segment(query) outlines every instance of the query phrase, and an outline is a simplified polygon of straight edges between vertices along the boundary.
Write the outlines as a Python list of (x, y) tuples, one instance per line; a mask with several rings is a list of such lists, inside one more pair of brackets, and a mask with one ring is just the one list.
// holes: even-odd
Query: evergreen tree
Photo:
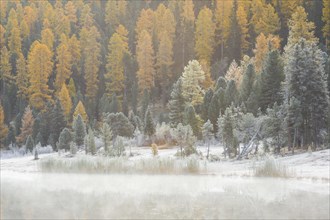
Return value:
[(85, 146), (92, 155), (95, 155), (96, 154), (96, 150), (95, 139), (93, 130), (90, 128), (88, 129), (87, 142), (87, 146)]
[(241, 83), (240, 92), (240, 99), (242, 102), (246, 102), (248, 99), (253, 89), (253, 85), (255, 78), (255, 72), (253, 64), (249, 64), (243, 76), (242, 85)]
[(207, 122), (203, 125), (202, 130), (202, 134), (204, 142), (207, 144), (207, 159), (209, 158), (210, 142), (211, 138), (212, 140), (213, 135), (212, 130), (213, 132), (213, 126), (210, 121), (211, 120), (207, 120)]
[(195, 110), (193, 106), (190, 105), (185, 108), (184, 117), (185, 126), (186, 125), (190, 125), (193, 131), (193, 133), (196, 137), (200, 138), (201, 134), (201, 120), (197, 114), (196, 116)]
[(81, 116), (84, 121), (84, 122), (88, 122), (88, 116), (85, 110), (85, 108), (81, 101), (79, 101), (77, 105), (73, 114), (74, 117), (77, 117), (79, 115)]
[(109, 99), (107, 95), (108, 94), (103, 94), (103, 95), (100, 100), (99, 104), (99, 108), (101, 113), (106, 113), (111, 112), (111, 104)]
[(60, 133), (59, 138), (59, 140), (56, 145), (57, 145), (57, 150), (61, 150), (64, 149), (65, 151), (70, 150), (70, 144), (72, 140), (72, 136), (71, 133), (68, 128), (64, 128)]
[(25, 146), (26, 146), (26, 150), (27, 154), (28, 152), (32, 152), (34, 147), (34, 143), (33, 139), (31, 135), (30, 134), (27, 138)]
[(261, 89), (260, 106), (262, 111), (265, 111), (267, 108), (272, 106), (275, 102), (279, 104), (279, 106), (282, 102), (281, 85), (282, 81), (284, 81), (284, 67), (279, 52), (275, 50), (269, 53), (267, 58), (266, 59), (263, 70), (261, 74)]
[(233, 132), (234, 127), (229, 107), (225, 111), (224, 115), (220, 115), (218, 119), (218, 128), (219, 126), (218, 136), (224, 145), (224, 154), (226, 158), (226, 155), (230, 156), (231, 152), (233, 152), (233, 148), (234, 148), (233, 144), (234, 138), (234, 130)]
[(67, 121), (71, 120), (70, 119), (72, 107), (72, 101), (65, 83), (62, 86), (61, 90), (59, 92), (59, 100), (63, 109), (66, 120)]
[[(41, 146), (46, 146), (48, 142), (47, 142), (50, 136), (51, 132), (51, 128), (52, 126), (50, 122), (52, 121), (52, 110), (53, 106), (49, 103), (47, 103), (45, 109), (45, 111), (41, 113), (40, 118), (39, 131), (42, 137), (41, 140)], [(54, 146), (53, 144), (52, 146)]]
[(143, 120), (146, 114), (146, 112), (148, 108), (150, 100), (150, 96), (148, 90), (145, 89), (144, 92), (142, 102), (141, 117)]
[(169, 101), (168, 106), (170, 113), (169, 111), (169, 115), (170, 123), (171, 127), (176, 127), (179, 123), (183, 123), (183, 113), (185, 108), (184, 99), (182, 92), (182, 81), (180, 78), (173, 86), (173, 88), (171, 94), (171, 98)]
[(227, 87), (225, 91), (225, 102), (226, 106), (230, 106), (233, 102), (235, 106), (236, 104), (237, 106), (239, 95), (237, 89), (236, 84), (234, 80), (230, 80), (227, 85)]
[(202, 115), (201, 115), (203, 120), (206, 121), (209, 119), (208, 116), (209, 107), (211, 103), (213, 95), (213, 91), (211, 88), (207, 90), (204, 96), (203, 100), (202, 111)]
[(57, 101), (51, 113), (51, 132), (53, 135), (54, 141), (58, 141), (61, 132), (66, 126), (66, 122), (63, 109), (59, 101)]
[[(329, 96), (325, 74), (323, 54), (316, 44), (303, 39), (301, 39), (297, 44), (286, 47), (285, 80), (285, 97), (286, 103), (289, 103), (292, 97), (295, 97), (300, 103), (302, 111), (302, 117), (303, 123), (301, 127), (301, 137), (303, 140), (303, 146), (307, 146), (313, 144), (315, 147), (320, 145), (322, 138), (320, 135), (321, 130), (326, 128), (326, 124), (329, 107)], [(292, 131), (288, 130), (289, 138), (289, 144), (291, 147), (293, 141), (291, 137)]]
[(155, 134), (155, 127), (152, 116), (150, 109), (149, 107), (146, 112), (145, 118), (144, 129), (144, 134), (148, 135), (149, 137), (149, 138)]
[(220, 113), (224, 111), (225, 107), (225, 90), (221, 88), (217, 90), (213, 96), (208, 110), (208, 117), (211, 123), (213, 124), (213, 128), (214, 132), (218, 132), (218, 128), (217, 121)]
[(116, 138), (118, 136), (128, 137), (132, 137), (134, 131), (134, 127), (130, 122), (128, 118), (121, 112), (117, 113), (114, 113), (106, 114), (104, 118), (105, 122), (109, 124), (110, 125), (113, 136), (113, 138)]
[(230, 56), (230, 60), (241, 60), (241, 56), (242, 52), (241, 51), (242, 47), (241, 36), (241, 30), (238, 21), (236, 12), (237, 10), (237, 0), (234, 0), (234, 1), (230, 17), (230, 22), (229, 35), (227, 45), (228, 45), (228, 49)]
[(114, 93), (112, 96), (112, 100), (110, 104), (110, 111), (111, 113), (115, 113), (119, 112), (119, 108), (118, 103), (119, 105), (116, 94)]
[(8, 132), (8, 128), (6, 124), (4, 122), (4, 113), (1, 103), (0, 105), (0, 138), (1, 148), (5, 146), (3, 144), (4, 142), (4, 141), (7, 136)]
[(75, 142), (78, 147), (82, 146), (84, 143), (84, 139), (86, 135), (86, 131), (85, 124), (81, 115), (78, 115), (78, 116), (74, 118), (73, 128), (74, 136), (73, 134), (74, 140)]
[(100, 131), (101, 137), (103, 144), (103, 145), (105, 152), (108, 152), (111, 145), (112, 136), (112, 132), (110, 126), (105, 122), (104, 121), (102, 127)]

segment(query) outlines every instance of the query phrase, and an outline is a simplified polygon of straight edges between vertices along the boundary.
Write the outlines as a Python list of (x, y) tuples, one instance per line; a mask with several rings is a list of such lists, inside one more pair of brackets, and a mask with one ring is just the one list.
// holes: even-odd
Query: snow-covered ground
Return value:
[[(253, 168), (262, 163), (262, 159), (243, 160), (239, 161), (226, 159), (215, 162), (207, 162), (207, 170), (201, 174), (195, 175), (168, 175), (86, 174), (42, 173), (38, 165), (43, 159), (51, 157), (58, 157), (57, 153), (39, 155), (41, 159), (37, 161), (33, 160), (33, 156), (19, 157), (0, 160), (1, 166), (1, 214), (0, 219), (12, 218), (21, 219), (41, 219), (122, 218), (176, 219), (181, 218), (209, 218), (226, 219), (231, 218), (251, 219), (280, 218), (289, 219), (293, 218), (308, 219), (330, 219), (330, 149), (315, 152), (299, 154), (292, 156), (276, 158), (277, 160), (295, 172), (292, 178), (261, 178), (253, 177)], [(153, 157), (150, 148), (132, 148), (132, 152), (135, 156), (129, 160), (141, 160)], [(178, 149), (160, 149), (159, 157), (173, 157)], [(211, 154), (220, 156), (222, 148), (211, 146)], [(205, 154), (207, 149), (199, 146), (198, 150)]]

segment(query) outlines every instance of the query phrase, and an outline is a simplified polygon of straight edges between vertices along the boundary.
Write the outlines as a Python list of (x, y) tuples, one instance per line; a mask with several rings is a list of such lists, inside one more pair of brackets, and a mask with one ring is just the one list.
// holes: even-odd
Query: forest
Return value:
[(264, 150), (279, 153), (282, 148), (288, 148), (292, 153), (296, 149), (306, 149), (330, 148), (330, 103), (329, 99), (330, 81), (330, 0), (188, 0), (181, 1), (149, 0), (120, 1), (58, 0), (6, 0), (0, 2), (0, 45), (1, 51), (0, 74), (0, 134), (1, 148), (26, 146), (26, 150), (32, 151), (37, 144), (44, 146), (50, 145), (56, 151), (63, 149), (73, 152), (85, 145), (87, 153), (96, 154), (95, 137), (100, 139), (105, 152), (112, 155), (121, 155), (122, 137), (139, 139), (143, 135), (143, 145), (152, 145), (156, 153), (157, 145), (172, 144), (181, 147), (181, 156), (194, 152), (195, 141), (218, 140), (224, 147), (224, 155), (231, 157), (244, 156), (240, 144), (257, 149), (261, 140)]

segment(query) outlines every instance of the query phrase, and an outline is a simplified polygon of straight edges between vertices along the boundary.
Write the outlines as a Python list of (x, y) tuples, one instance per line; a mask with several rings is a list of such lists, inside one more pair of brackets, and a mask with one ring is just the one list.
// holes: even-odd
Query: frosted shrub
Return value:
[(115, 141), (114, 145), (110, 152), (110, 156), (115, 156), (119, 157), (124, 155), (125, 153), (125, 149), (124, 138), (120, 136), (118, 136)]
[(167, 144), (171, 143), (172, 140), (171, 129), (169, 125), (163, 122), (162, 124), (157, 124), (156, 128), (155, 137), (155, 142), (159, 145)]
[(157, 156), (158, 154), (158, 149), (157, 145), (153, 143), (151, 146), (151, 148), (153, 156)]
[(78, 150), (77, 146), (75, 142), (71, 142), (70, 147), (70, 152), (73, 156), (74, 155), (76, 154)]
[(198, 158), (195, 156), (191, 157), (190, 156), (187, 160), (187, 168), (188, 172), (192, 173), (196, 173), (200, 170), (200, 166)]
[(180, 156), (186, 156), (193, 152), (195, 148), (194, 146), (196, 141), (196, 137), (193, 134), (193, 132), (190, 126), (188, 125), (185, 126), (180, 123), (181, 124), (178, 124), (177, 128), (171, 130), (171, 134), (173, 137), (175, 141), (179, 146), (180, 148), (180, 153), (179, 151)]

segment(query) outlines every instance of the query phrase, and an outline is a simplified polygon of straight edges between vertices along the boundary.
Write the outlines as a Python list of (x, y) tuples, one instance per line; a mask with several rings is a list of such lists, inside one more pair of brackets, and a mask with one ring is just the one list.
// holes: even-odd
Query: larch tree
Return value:
[(272, 34), (276, 34), (276, 33), (280, 28), (280, 21), (278, 16), (275, 10), (271, 4), (266, 4), (261, 1), (263, 0), (256, 0), (253, 5), (252, 7), (252, 11), (253, 15), (251, 19), (251, 24), (252, 24), (257, 35), (261, 34), (259, 33), (264, 33), (265, 35)]
[(52, 70), (53, 63), (51, 60), (51, 52), (47, 46), (36, 41), (32, 46), (28, 56), (28, 72), (30, 85), (29, 90), (30, 95), (29, 99), (31, 106), (41, 111), (44, 107), (46, 102), (51, 100), (50, 90), (48, 86), (48, 80), (51, 74)]
[(121, 22), (126, 14), (128, 1), (120, 1), (116, 0), (114, 1), (109, 1), (106, 3), (105, 14), (105, 20), (106, 24), (110, 26), (112, 31), (114, 31), (116, 28)]
[(51, 29), (49, 28), (45, 28), (47, 29), (43, 29), (41, 33), (41, 43), (46, 45), (48, 48), (52, 53), (54, 45), (55, 39), (54, 35)]
[(323, 7), (322, 12), (323, 16), (322, 17), (322, 21), (324, 22), (324, 26), (322, 30), (323, 30), (323, 35), (326, 41), (326, 46), (329, 53), (330, 51), (330, 1), (328, 0), (323, 0)]
[(107, 59), (107, 63), (106, 67), (107, 69), (107, 73), (104, 78), (107, 80), (106, 84), (106, 88), (109, 98), (115, 93), (121, 100), (124, 92), (124, 83), (125, 79), (124, 68), (125, 68), (124, 63), (124, 58), (126, 54), (130, 54), (128, 47), (127, 30), (121, 25), (120, 31), (122, 29), (121, 33), (115, 32), (110, 39), (108, 47), (108, 51), (109, 51)]
[(201, 85), (205, 79), (205, 74), (201, 66), (197, 60), (192, 60), (194, 61), (189, 61), (188, 65), (184, 68), (184, 71), (181, 78), (182, 80), (182, 93), (184, 98), (186, 102), (192, 105), (197, 105), (202, 103), (204, 94)]
[(33, 116), (32, 111), (29, 106), (27, 106), (24, 112), (22, 119), (22, 124), (21, 131), (20, 135), (16, 137), (16, 141), (21, 144), (24, 143), (29, 135), (32, 135), (33, 131), (34, 121), (35, 121)]
[(98, 90), (98, 79), (99, 67), (101, 62), (100, 60), (101, 56), (100, 51), (101, 47), (99, 42), (100, 34), (95, 26), (92, 26), (87, 32), (87, 38), (85, 44), (82, 45), (83, 54), (84, 58), (84, 74), (86, 86), (86, 91), (85, 95), (91, 105), (96, 105), (95, 100)]
[(78, 73), (79, 71), (79, 66), (81, 59), (81, 47), (80, 42), (77, 38), (76, 35), (72, 35), (70, 39), (68, 39), (68, 48), (69, 50), (71, 55), (71, 59), (72, 65), (71, 67), (74, 72), (75, 68)]
[(205, 60), (209, 66), (211, 63), (211, 61), (214, 50), (215, 44), (215, 23), (214, 23), (212, 18), (213, 16), (212, 12), (209, 8), (205, 7), (200, 11), (196, 21), (195, 46), (195, 50), (198, 60)]
[(5, 89), (5, 84), (13, 84), (14, 82), (14, 77), (12, 74), (12, 67), (10, 63), (10, 54), (5, 45), (1, 50), (1, 52), (0, 59), (1, 57), (0, 64), (0, 73), (1, 71), (0, 79), (3, 83), (3, 89)]
[(266, 37), (262, 32), (256, 39), (256, 43), (254, 51), (255, 57), (255, 67), (256, 73), (260, 73), (261, 72), (264, 61), (267, 56), (268, 52), (275, 49), (275, 50), (280, 48), (280, 40), (278, 36), (276, 36), (270, 35)]
[(56, 60), (57, 64), (56, 65), (56, 72), (55, 87), (58, 93), (61, 89), (64, 82), (65, 84), (68, 78), (69, 79), (72, 73), (71, 70), (72, 61), (71, 60), (72, 57), (66, 42), (63, 42), (57, 47), (56, 52), (57, 53)]
[(88, 116), (85, 110), (85, 108), (82, 102), (80, 100), (77, 105), (73, 114), (74, 117), (77, 117), (79, 115), (83, 118), (84, 122), (87, 122), (88, 120)]
[(249, 48), (249, 44), (248, 37), (249, 39), (248, 28), (249, 28), (248, 25), (249, 25), (248, 20), (247, 13), (242, 5), (239, 5), (236, 12), (237, 20), (240, 28), (241, 38), (241, 42), (242, 52), (241, 57), (243, 57), (243, 54), (246, 54)]
[(4, 112), (1, 103), (0, 105), (0, 140), (1, 146), (0, 148), (4, 147), (3, 146), (4, 141), (7, 137), (8, 132), (9, 130), (7, 126), (4, 122), (4, 118), (5, 118)]
[(75, 24), (77, 21), (77, 13), (76, 15), (77, 9), (73, 2), (69, 1), (68, 1), (65, 6), (65, 14), (68, 18), (71, 23)]
[(3, 48), (5, 45), (6, 41), (5, 36), (6, 30), (0, 23), (0, 48)]
[(12, 55), (16, 54), (17, 56), (21, 51), (21, 45), (22, 47), (21, 40), (19, 24), (17, 20), (17, 14), (14, 8), (13, 7), (10, 11), (8, 16), (8, 20), (6, 28), (6, 32), (9, 34), (8, 39), (8, 47), (11, 54)]
[(17, 94), (20, 99), (24, 100), (28, 100), (28, 94), (29, 81), (27, 73), (27, 70), (26, 61), (23, 55), (24, 54), (20, 54), (18, 59), (16, 69), (17, 67), (17, 74), (15, 78), (16, 82), (16, 85), (18, 89)]
[(307, 18), (307, 13), (306, 13), (304, 8), (300, 6), (295, 9), (295, 11), (292, 15), (291, 19), (289, 21), (289, 33), (288, 42), (287, 46), (292, 46), (300, 41), (301, 38), (303, 38), (310, 42), (318, 43), (318, 39), (315, 37), (314, 32), (315, 26), (313, 22), (309, 22)]
[(225, 78), (227, 81), (234, 80), (236, 84), (236, 85), (240, 86), (242, 79), (243, 74), (242, 69), (237, 63), (235, 60), (233, 60), (228, 69), (226, 73)]
[(135, 30), (136, 32), (136, 40), (139, 41), (141, 37), (140, 35), (146, 35), (143, 33), (145, 29), (152, 39), (153, 36), (155, 23), (154, 25), (154, 16), (155, 18), (154, 12), (149, 8), (147, 9), (142, 9), (140, 13), (140, 15), (137, 21)]
[(143, 92), (145, 89), (150, 90), (153, 88), (154, 84), (155, 67), (154, 66), (154, 51), (152, 43), (152, 39), (149, 33), (145, 30), (143, 30), (138, 39), (136, 52), (137, 60), (139, 68), (137, 73), (140, 92)]
[(71, 120), (70, 119), (72, 107), (72, 101), (65, 83), (64, 84), (63, 82), (62, 87), (58, 95), (58, 97), (61, 103), (64, 113), (66, 120), (67, 121)]

